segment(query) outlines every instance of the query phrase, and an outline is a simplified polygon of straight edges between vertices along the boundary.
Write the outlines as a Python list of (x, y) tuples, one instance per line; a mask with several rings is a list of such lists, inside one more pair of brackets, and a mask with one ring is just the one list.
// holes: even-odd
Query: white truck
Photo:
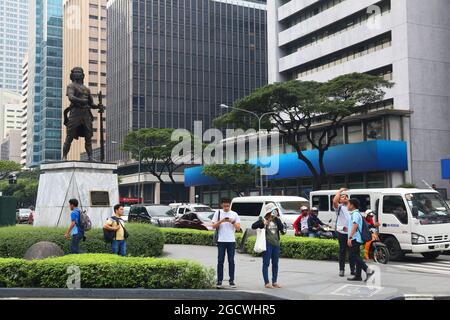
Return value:
[[(359, 200), (361, 205), (360, 212), (370, 209), (375, 212), (377, 221), (381, 224), (380, 229), (380, 238), (389, 248), (392, 260), (401, 260), (406, 253), (419, 253), (428, 259), (435, 259), (444, 251), (450, 251), (450, 207), (437, 191), (426, 189), (386, 188), (384, 189), (369, 189), (347, 190), (348, 195)], [(310, 193), (310, 205), (319, 208), (319, 218), (323, 221), (333, 220), (332, 225), (335, 225), (336, 215), (333, 206), (333, 199), (338, 190), (330, 190), (328, 191), (318, 191)]]

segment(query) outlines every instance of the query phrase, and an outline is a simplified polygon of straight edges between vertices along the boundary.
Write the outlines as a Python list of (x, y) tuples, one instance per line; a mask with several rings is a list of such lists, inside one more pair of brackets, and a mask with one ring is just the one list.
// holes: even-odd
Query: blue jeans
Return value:
[(217, 277), (217, 282), (222, 282), (224, 277), (223, 273), (225, 258), (225, 253), (227, 253), (229, 268), (229, 281), (234, 283), (235, 271), (235, 264), (234, 259), (236, 246), (235, 242), (218, 242), (218, 254)]
[(278, 275), (280, 251), (280, 246), (274, 246), (267, 242), (266, 245), (266, 250), (263, 255), (263, 266), (262, 270), (265, 284), (269, 284), (269, 276), (268, 271), (271, 260), (272, 262), (272, 284), (273, 284), (277, 283), (278, 279)]
[(73, 254), (79, 254), (80, 252), (80, 243), (83, 238), (83, 235), (79, 234), (74, 234), (76, 235), (72, 235), (72, 239), (71, 241), (70, 252)]
[(310, 237), (308, 238), (318, 238), (319, 236), (318, 232), (309, 232), (308, 236)]
[(112, 245), (112, 252), (113, 254), (117, 254), (121, 256), (126, 256), (126, 241), (124, 240), (113, 240)]

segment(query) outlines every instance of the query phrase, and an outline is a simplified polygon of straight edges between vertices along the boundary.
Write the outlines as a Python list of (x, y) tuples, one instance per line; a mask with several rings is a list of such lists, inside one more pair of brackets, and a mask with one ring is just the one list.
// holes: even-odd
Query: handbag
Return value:
[(266, 230), (265, 228), (263, 229), (258, 229), (256, 230), (257, 234), (257, 236), (254, 248), (254, 252), (257, 253), (262, 253), (266, 251), (267, 250), (266, 245)]
[[(219, 229), (220, 225), (218, 228), (217, 227), (214, 233), (213, 240), (213, 245), (216, 246), (218, 245), (219, 235)], [(220, 218), (221, 212), (219, 209), (218, 217), (218, 221), (220, 221)]]

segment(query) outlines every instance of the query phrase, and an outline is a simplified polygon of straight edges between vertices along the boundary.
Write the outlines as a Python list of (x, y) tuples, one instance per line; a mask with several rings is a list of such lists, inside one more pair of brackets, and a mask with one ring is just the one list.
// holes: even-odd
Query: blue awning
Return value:
[(446, 159), (441, 161), (442, 173), (442, 178), (445, 179), (450, 179), (450, 159)]
[[(382, 171), (399, 171), (403, 172), (408, 170), (407, 150), (407, 144), (403, 141), (390, 141), (378, 140), (359, 143), (341, 145), (330, 148), (325, 155), (325, 165), (328, 175)], [(278, 157), (279, 165), (278, 173), (268, 177), (272, 180), (307, 177), (311, 177), (312, 175), (304, 162), (299, 160), (296, 153), (277, 155), (267, 158), (262, 158), (262, 163), (269, 163)], [(185, 169), (185, 183), (186, 187), (212, 185), (218, 184), (218, 181), (202, 174), (203, 166)], [(318, 150), (304, 151), (305, 156), (313, 162), (316, 168), (318, 168)], [(259, 165), (258, 159), (253, 159), (248, 162)]]

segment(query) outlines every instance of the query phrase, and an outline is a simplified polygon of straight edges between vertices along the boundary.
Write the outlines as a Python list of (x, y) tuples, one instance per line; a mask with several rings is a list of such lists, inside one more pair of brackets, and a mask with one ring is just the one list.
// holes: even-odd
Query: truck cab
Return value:
[[(419, 253), (429, 259), (435, 259), (444, 251), (450, 250), (450, 208), (437, 191), (429, 189), (415, 189), (393, 188), (391, 189), (363, 189), (346, 191), (351, 198), (357, 198), (361, 204), (361, 212), (368, 209), (375, 211), (377, 221), (381, 224), (379, 230), (381, 239), (389, 248), (392, 260), (401, 260), (406, 253)], [(319, 218), (324, 219), (337, 219), (333, 208), (332, 200), (337, 191), (320, 191), (311, 193), (311, 205), (319, 206)]]

